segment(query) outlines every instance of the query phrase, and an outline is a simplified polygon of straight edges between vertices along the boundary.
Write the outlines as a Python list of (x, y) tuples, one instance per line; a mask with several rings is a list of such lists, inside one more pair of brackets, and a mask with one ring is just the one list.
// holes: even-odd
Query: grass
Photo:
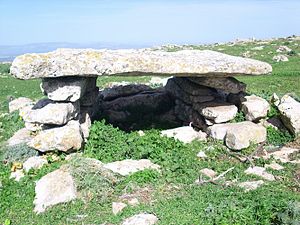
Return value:
[[(147, 130), (145, 136), (140, 137), (137, 132), (126, 133), (102, 121), (97, 121), (92, 125), (90, 137), (84, 149), (83, 157), (91, 157), (106, 162), (110, 162), (127, 158), (138, 159), (147, 158), (161, 166), (161, 172), (150, 170), (139, 172), (127, 177), (115, 177), (116, 182), (111, 183), (106, 179), (101, 179), (104, 171), (93, 166), (83, 158), (69, 162), (78, 187), (83, 194), (83, 198), (64, 204), (60, 204), (51, 208), (45, 213), (37, 215), (33, 212), (33, 203), (35, 182), (43, 176), (65, 164), (61, 155), (57, 160), (52, 160), (52, 155), (48, 156), (50, 163), (46, 165), (40, 170), (31, 170), (19, 183), (9, 179), (11, 162), (19, 160), (29, 152), (17, 151), (21, 154), (6, 154), (6, 158), (10, 158), (8, 165), (0, 163), (0, 223), (23, 224), (94, 224), (109, 223), (118, 224), (126, 218), (140, 212), (147, 212), (156, 214), (160, 220), (159, 224), (292, 224), (299, 224), (300, 219), (299, 210), (300, 206), (299, 183), (299, 166), (286, 163), (284, 171), (270, 171), (278, 178), (273, 182), (267, 182), (257, 190), (246, 193), (235, 185), (227, 187), (213, 184), (198, 185), (193, 182), (199, 177), (199, 170), (203, 168), (211, 168), (220, 174), (233, 166), (235, 168), (225, 176), (226, 181), (235, 180), (239, 182), (261, 179), (252, 175), (247, 175), (243, 172), (251, 165), (242, 163), (228, 154), (224, 149), (222, 143), (213, 141), (184, 144), (173, 139), (161, 137), (158, 130)], [(250, 43), (246, 44), (211, 46), (191, 46), (196, 49), (211, 49), (239, 56), (246, 51), (250, 52), (251, 57), (271, 63), (273, 67), (273, 74), (268, 76), (242, 77), (237, 77), (248, 85), (248, 91), (268, 99), (274, 91), (281, 96), (286, 93), (290, 93), (299, 99), (300, 93), (300, 74), (299, 51), (300, 41), (290, 43), (285, 40), (276, 40), (269, 44)], [(10, 65), (0, 65), (0, 114), (7, 113), (9, 98), (23, 96), (37, 99), (42, 96), (39, 89), (40, 80), (23, 81), (10, 77), (7, 73)], [(115, 216), (112, 213), (111, 202), (119, 200), (120, 195), (137, 193), (141, 188), (148, 188), (152, 192), (137, 207), (127, 207), (122, 213)], [(1, 143), (6, 140), (18, 129), (24, 126), (17, 113), (0, 116)], [(103, 88), (114, 82), (128, 81), (133, 82), (148, 82), (151, 77), (100, 77), (96, 83)], [(294, 51), (289, 62), (276, 63), (271, 60), (279, 46), (288, 44)], [(291, 137), (287, 134), (270, 128), (268, 132), (268, 140), (270, 144), (281, 144), (289, 141)], [(259, 166), (263, 166), (273, 160), (258, 159), (253, 162)], [(204, 151), (208, 157), (203, 160), (196, 157), (198, 151)], [(242, 154), (250, 154), (256, 146), (243, 150)], [(235, 118), (235, 122), (244, 120), (244, 115), (240, 114)], [(265, 49), (260, 51), (251, 49), (265, 44)], [(268, 116), (276, 116), (278, 112), (273, 109)], [(87, 165), (83, 169), (80, 165)], [(223, 184), (225, 180), (218, 181)]]

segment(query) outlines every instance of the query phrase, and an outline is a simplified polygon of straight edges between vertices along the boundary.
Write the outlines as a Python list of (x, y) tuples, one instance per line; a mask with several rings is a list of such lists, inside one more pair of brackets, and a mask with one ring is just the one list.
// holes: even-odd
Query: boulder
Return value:
[(290, 158), (289, 158), (292, 154), (300, 152), (300, 149), (287, 147), (282, 147), (276, 151), (267, 154), (267, 156), (265, 158), (269, 159), (268, 158), (272, 157), (277, 160), (281, 161), (283, 163), (291, 162)]
[(15, 111), (20, 110), (25, 107), (27, 106), (28, 108), (28, 106), (32, 107), (35, 104), (34, 101), (28, 98), (24, 97), (20, 97), (18, 98), (13, 100), (9, 102), (9, 113), (11, 113)]
[(121, 225), (153, 225), (157, 223), (158, 222), (158, 218), (154, 215), (152, 214), (140, 213), (142, 214), (135, 215), (129, 218), (125, 219), (126, 220), (122, 222)]
[(264, 181), (263, 180), (259, 180), (257, 181), (249, 181), (243, 182), (238, 184), (238, 186), (244, 189), (246, 193), (247, 192), (250, 191), (255, 190), (264, 184)]
[(210, 121), (215, 124), (216, 123), (221, 123), (229, 121), (235, 118), (236, 115), (238, 111), (238, 108), (234, 105), (224, 102), (207, 102), (209, 103), (197, 104), (193, 107), (206, 119)]
[(104, 166), (103, 167), (110, 170), (123, 176), (126, 176), (136, 172), (141, 171), (147, 169), (159, 170), (160, 168), (160, 166), (151, 162), (151, 161), (147, 159), (135, 160), (127, 159), (129, 160), (117, 161), (110, 163), (104, 164)]
[(161, 131), (161, 135), (163, 136), (172, 137), (184, 143), (189, 143), (193, 141), (193, 140), (197, 140), (206, 141), (206, 133), (199, 131), (194, 130), (193, 127), (189, 126), (183, 126), (185, 127), (181, 127), (167, 130)]
[(82, 133), (79, 122), (77, 121), (71, 121), (66, 124), (66, 125), (61, 127), (44, 130), (39, 132), (28, 144), (29, 146), (42, 152), (54, 151), (57, 150), (65, 152), (68, 152), (74, 150), (79, 150), (82, 146), (83, 140)]
[(60, 103), (54, 102), (48, 99), (42, 99), (30, 110), (23, 116), (24, 121), (26, 122), (33, 123), (46, 124), (59, 125), (63, 125), (67, 123), (69, 121), (76, 117), (79, 111), (79, 104), (78, 102), (74, 103), (68, 102)]
[(267, 172), (266, 173), (266, 168), (257, 166), (253, 166), (255, 167), (250, 167), (246, 170), (244, 171), (246, 174), (255, 175), (260, 177), (266, 180), (270, 181), (274, 181), (275, 179), (275, 177), (271, 174)]
[(240, 92), (245, 92), (246, 90), (246, 84), (243, 83), (232, 77), (218, 77), (214, 78), (206, 77), (190, 77), (192, 78), (187, 78), (191, 81), (200, 85), (209, 87), (221, 90), (227, 93), (232, 93), (236, 94)]
[(41, 89), (48, 97), (50, 99), (54, 101), (68, 101), (75, 102), (78, 100), (85, 94), (86, 90), (88, 90), (92, 89), (96, 87), (96, 78), (73, 77), (67, 77), (59, 78), (61, 77), (57, 78), (46, 78), (42, 79)]
[(81, 76), (89, 77), (109, 75), (125, 75), (129, 76), (136, 75), (161, 76), (186, 76), (225, 77), (237, 75), (254, 75), (267, 74), (271, 72), (272, 68), (269, 64), (255, 60), (242, 58), (208, 50), (184, 50), (175, 52), (155, 51), (148, 49), (108, 50), (104, 49), (100, 50), (86, 49), (58, 49), (52, 52), (37, 54), (35, 53), (22, 55), (15, 58), (10, 69), (11, 74), (20, 79), (46, 78), (50, 77), (73, 76)]
[(36, 194), (34, 202), (35, 207), (34, 210), (37, 213), (42, 213), (48, 208), (54, 205), (71, 201), (77, 198), (77, 193), (75, 183), (72, 176), (68, 171), (62, 169), (58, 169), (44, 176), (39, 180), (37, 181), (35, 189), (35, 194)]
[(23, 169), (27, 172), (31, 169), (38, 169), (42, 168), (43, 165), (48, 163), (48, 161), (44, 158), (40, 156), (35, 156), (28, 158), (23, 164)]
[(11, 146), (30, 142), (33, 137), (31, 134), (31, 131), (27, 130), (29, 129), (23, 128), (19, 130), (7, 141), (7, 143), (10, 147)]
[(288, 57), (284, 55), (277, 55), (272, 58), (272, 59), (277, 62), (285, 62), (289, 61)]
[(280, 111), (280, 116), (284, 124), (289, 130), (291, 132), (295, 135), (298, 136), (300, 132), (300, 103), (291, 97), (287, 95), (283, 96), (280, 103), (278, 107), (279, 113)]
[(257, 121), (262, 118), (266, 117), (269, 110), (270, 110), (270, 106), (268, 102), (264, 99), (260, 97), (253, 95), (249, 96), (245, 96), (243, 101), (242, 102), (242, 110), (245, 116), (246, 120), (253, 121)]
[(279, 48), (275, 51), (279, 53), (286, 52), (290, 52), (293, 50), (286, 46), (279, 46)]

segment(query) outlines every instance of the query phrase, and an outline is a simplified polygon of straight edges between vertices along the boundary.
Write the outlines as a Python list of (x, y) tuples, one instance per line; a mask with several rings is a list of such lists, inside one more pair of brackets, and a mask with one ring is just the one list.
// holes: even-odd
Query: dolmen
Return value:
[[(26, 128), (34, 132), (34, 137), (27, 144), (31, 147), (43, 152), (57, 150), (67, 152), (79, 150), (89, 135), (89, 130), (92, 121), (104, 118), (108, 122), (125, 130), (132, 130), (143, 129), (142, 125), (148, 126), (163, 125), (167, 127), (175, 127), (191, 125), (197, 130), (205, 132), (215, 139), (223, 139), (232, 149), (241, 149), (249, 146), (251, 141), (258, 143), (265, 140), (266, 133), (265, 128), (256, 123), (265, 116), (270, 107), (266, 101), (256, 96), (246, 96), (246, 85), (233, 77), (238, 76), (253, 76), (270, 74), (273, 68), (267, 63), (251, 59), (232, 56), (225, 54), (207, 50), (185, 50), (174, 52), (157, 51), (149, 49), (127, 50), (60, 49), (52, 52), (39, 54), (27, 54), (19, 56), (13, 61), (11, 68), (11, 74), (18, 79), (32, 79), (41, 78), (41, 89), (46, 97), (35, 104), (23, 108), (20, 112), (25, 122)], [(153, 76), (170, 77), (165, 86), (156, 88), (148, 85), (140, 84), (132, 84), (116, 86), (100, 90), (96, 84), (97, 78), (103, 76)], [(243, 111), (246, 116), (247, 121), (240, 125), (236, 123), (227, 123), (234, 119), (239, 111)], [(249, 140), (253, 132), (255, 137)], [(243, 139), (243, 144), (236, 140)], [(238, 135), (234, 130), (239, 130)]]

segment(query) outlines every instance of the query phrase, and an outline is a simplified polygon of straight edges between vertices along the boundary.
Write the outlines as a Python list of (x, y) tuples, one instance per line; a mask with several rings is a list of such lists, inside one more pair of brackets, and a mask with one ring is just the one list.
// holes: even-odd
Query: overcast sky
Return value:
[(146, 44), (150, 45), (172, 43), (209, 43), (233, 40), (237, 38), (245, 38), (249, 37), (264, 38), (286, 36), (294, 34), (300, 35), (300, 0), (284, 0), (280, 1), (270, 0), (206, 0), (202, 1), (188, 0), (167, 0), (161, 1), (153, 0), (53, 0), (0, 0), (0, 45), (12, 45), (47, 42), (64, 42), (83, 43), (100, 42), (130, 44)]

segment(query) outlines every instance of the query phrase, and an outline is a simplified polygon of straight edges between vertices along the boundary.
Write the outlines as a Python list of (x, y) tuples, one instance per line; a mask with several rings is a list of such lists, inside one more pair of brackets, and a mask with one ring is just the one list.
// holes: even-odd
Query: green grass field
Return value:
[[(267, 182), (261, 187), (254, 191), (247, 192), (235, 186), (224, 186), (222, 181), (217, 185), (212, 183), (198, 185), (193, 182), (199, 177), (199, 170), (203, 168), (211, 168), (220, 173), (234, 167), (232, 171), (226, 174), (225, 179), (229, 181), (235, 179), (239, 181), (258, 180), (258, 177), (247, 175), (243, 172), (251, 165), (247, 163), (243, 163), (227, 153), (221, 143), (212, 141), (206, 143), (196, 141), (190, 144), (185, 144), (159, 135), (159, 131), (155, 130), (146, 131), (146, 136), (140, 137), (136, 132), (126, 133), (103, 122), (98, 121), (93, 124), (90, 137), (83, 151), (84, 156), (98, 159), (104, 162), (110, 162), (127, 158), (138, 159), (147, 158), (163, 167), (161, 174), (151, 170), (146, 170), (122, 179), (115, 185), (113, 193), (104, 199), (92, 198), (88, 201), (78, 200), (68, 203), (58, 205), (50, 209), (45, 213), (37, 215), (33, 212), (33, 203), (35, 182), (44, 175), (58, 168), (65, 163), (63, 154), (58, 154), (59, 160), (53, 162), (49, 154), (49, 164), (37, 171), (30, 171), (20, 183), (9, 179), (11, 164), (6, 165), (0, 162), (0, 223), (15, 224), (94, 224), (108, 223), (118, 224), (126, 218), (140, 212), (154, 213), (160, 220), (159, 224), (247, 224), (251, 225), (256, 224), (300, 224), (300, 189), (299, 182), (300, 167), (294, 164), (284, 164), (284, 171), (275, 171), (267, 169), (278, 178), (272, 182)], [(288, 93), (299, 99), (300, 93), (300, 40), (289, 43), (285, 38), (266, 44), (264, 49), (260, 51), (251, 49), (264, 44), (251, 43), (232, 46), (223, 45), (219, 46), (192, 46), (196, 49), (210, 49), (239, 56), (246, 51), (250, 51), (254, 58), (271, 63), (273, 67), (273, 73), (267, 76), (245, 77), (237, 77), (248, 85), (248, 92), (257, 94), (267, 98), (274, 92), (281, 96)], [(8, 108), (8, 98), (13, 97), (25, 96), (35, 99), (42, 97), (39, 87), (40, 80), (28, 81), (23, 81), (10, 77), (8, 73), (8, 66), (1, 66), (0, 74), (0, 113), (6, 113)], [(141, 202), (137, 207), (127, 207), (121, 214), (114, 216), (111, 209), (111, 203), (124, 193), (139, 193), (147, 187), (147, 193), (140, 194)], [(0, 133), (2, 144), (23, 124), (17, 114), (0, 116)], [(289, 58), (289, 62), (274, 63), (272, 59), (279, 45), (287, 45), (296, 52)], [(98, 79), (98, 85), (103, 87), (112, 82), (128, 81), (133, 82), (148, 82), (149, 77), (104, 77)], [(272, 160), (257, 159), (253, 162), (258, 166), (262, 166)], [(205, 160), (195, 157), (200, 150), (205, 151), (208, 156)], [(240, 153), (248, 155), (254, 150), (256, 146), (251, 146)], [(101, 182), (95, 181), (94, 186), (101, 186)], [(0, 154), (0, 158), (4, 155), (4, 149)]]

